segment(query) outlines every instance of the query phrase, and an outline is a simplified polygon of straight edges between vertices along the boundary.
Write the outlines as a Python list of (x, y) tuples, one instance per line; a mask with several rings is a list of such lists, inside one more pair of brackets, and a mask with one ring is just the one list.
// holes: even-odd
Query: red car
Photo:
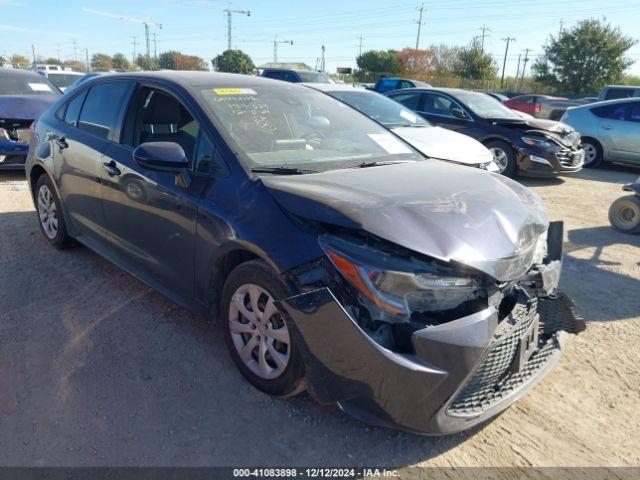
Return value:
[(565, 101), (569, 99), (560, 97), (556, 97), (548, 95), (520, 95), (503, 102), (504, 105), (512, 109), (524, 112), (538, 118), (541, 112), (543, 103), (551, 101)]

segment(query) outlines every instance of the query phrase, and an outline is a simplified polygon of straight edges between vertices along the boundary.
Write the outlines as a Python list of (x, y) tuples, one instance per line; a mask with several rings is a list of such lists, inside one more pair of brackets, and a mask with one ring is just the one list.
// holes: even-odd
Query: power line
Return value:
[(483, 53), (484, 51), (484, 43), (485, 37), (489, 36), (489, 34), (485, 32), (487, 32), (491, 30), (485, 25), (483, 25), (480, 29), (482, 32), (481, 36), (480, 34), (481, 40), (481, 49)]

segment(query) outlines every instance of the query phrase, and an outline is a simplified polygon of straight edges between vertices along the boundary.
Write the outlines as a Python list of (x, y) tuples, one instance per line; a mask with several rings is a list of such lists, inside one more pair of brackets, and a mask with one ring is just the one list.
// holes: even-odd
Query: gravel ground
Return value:
[(0, 171), (0, 465), (23, 466), (136, 466), (294, 465), (441, 466), (640, 466), (640, 246), (640, 236), (627, 236), (610, 229), (606, 213), (611, 202), (622, 194), (620, 186), (640, 175), (639, 169), (611, 167), (585, 171), (566, 179), (522, 180), (545, 199), (552, 218), (565, 220), (566, 254), (561, 287), (575, 299), (578, 311), (588, 321), (588, 331), (568, 339), (568, 347), (558, 366), (529, 394), (490, 423), (468, 432), (446, 437), (422, 437), (360, 424), (333, 407), (318, 406), (306, 395), (287, 400), (273, 400), (250, 387), (236, 372), (226, 350), (219, 324), (203, 322), (83, 247), (60, 252), (48, 246), (40, 233), (23, 176)]

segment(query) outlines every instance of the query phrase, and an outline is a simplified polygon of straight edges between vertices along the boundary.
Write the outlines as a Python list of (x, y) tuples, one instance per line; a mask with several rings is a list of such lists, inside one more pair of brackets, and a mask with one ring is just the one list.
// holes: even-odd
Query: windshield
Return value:
[(327, 91), (328, 94), (342, 101), (379, 122), (388, 127), (405, 126), (430, 126), (431, 124), (418, 115), (403, 106), (399, 103), (389, 98), (373, 92), (354, 90), (352, 91)]
[(298, 167), (316, 171), (357, 166), (364, 162), (378, 162), (412, 160), (423, 160), (422, 156), (390, 132), (346, 105), (312, 89), (282, 82), (282, 85), (257, 85), (251, 88), (205, 88), (200, 90), (200, 95), (219, 122), (226, 135), (252, 167)]
[(299, 70), (298, 74), (302, 82), (307, 83), (333, 83), (327, 75), (319, 73), (313, 72), (300, 72)]
[(63, 89), (75, 83), (78, 79), (82, 78), (82, 75), (78, 75), (53, 72), (49, 72), (48, 77), (49, 81), (59, 88)]
[(57, 95), (59, 94), (55, 87), (49, 83), (48, 79), (36, 74), (27, 74), (8, 71), (0, 72), (0, 96), (21, 95)]
[(482, 93), (463, 91), (456, 91), (455, 97), (463, 103), (478, 116), (486, 118), (499, 119), (511, 119), (520, 120), (521, 118), (515, 112), (494, 99), (491, 98)]

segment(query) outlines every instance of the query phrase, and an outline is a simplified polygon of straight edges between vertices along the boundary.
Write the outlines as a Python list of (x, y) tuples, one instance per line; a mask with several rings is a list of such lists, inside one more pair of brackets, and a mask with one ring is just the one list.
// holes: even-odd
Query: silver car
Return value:
[(562, 117), (560, 121), (573, 127), (581, 134), (583, 147), (585, 152), (584, 167), (594, 167), (605, 161), (640, 165), (640, 98), (627, 98), (615, 100), (598, 102), (568, 109)]

